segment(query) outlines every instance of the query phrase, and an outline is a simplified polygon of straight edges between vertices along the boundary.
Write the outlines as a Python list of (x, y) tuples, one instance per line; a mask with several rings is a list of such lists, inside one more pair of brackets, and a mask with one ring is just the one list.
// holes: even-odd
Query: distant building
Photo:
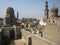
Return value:
[(39, 25), (44, 26), (46, 26), (46, 21), (45, 23), (42, 17), (39, 22)]

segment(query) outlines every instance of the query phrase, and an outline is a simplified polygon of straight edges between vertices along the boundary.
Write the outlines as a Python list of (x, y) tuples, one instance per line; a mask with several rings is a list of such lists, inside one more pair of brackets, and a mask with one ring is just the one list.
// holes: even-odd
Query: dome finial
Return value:
[(45, 0), (47, 1), (49, 0)]
[(53, 5), (55, 8), (55, 3)]

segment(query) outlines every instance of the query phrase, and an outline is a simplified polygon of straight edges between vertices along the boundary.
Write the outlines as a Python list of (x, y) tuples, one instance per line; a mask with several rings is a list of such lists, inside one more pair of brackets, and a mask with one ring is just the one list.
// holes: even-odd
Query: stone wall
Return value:
[(60, 25), (56, 25), (58, 24), (54, 25), (56, 24), (50, 24), (46, 26), (43, 32), (43, 36), (44, 38), (49, 40), (59, 45), (60, 45)]
[(32, 41), (32, 45), (59, 45), (55, 42), (51, 41), (46, 38), (41, 37), (35, 34), (33, 34), (27, 31), (22, 30), (23, 33), (22, 33), (25, 39), (26, 43), (26, 45), (28, 45), (28, 41), (30, 36), (32, 38), (31, 43)]

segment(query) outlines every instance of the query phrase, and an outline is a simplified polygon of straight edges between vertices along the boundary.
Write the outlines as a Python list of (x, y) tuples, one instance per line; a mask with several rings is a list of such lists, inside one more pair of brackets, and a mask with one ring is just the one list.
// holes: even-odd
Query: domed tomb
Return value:
[(14, 13), (14, 9), (12, 7), (8, 7), (6, 11), (6, 15), (3, 22), (4, 25), (11, 25), (12, 26), (16, 24), (16, 19)]
[(12, 7), (8, 7), (6, 13), (9, 14), (14, 14), (14, 9)]
[(58, 15), (58, 9), (54, 4), (50, 11), (51, 15), (51, 17), (57, 17)]

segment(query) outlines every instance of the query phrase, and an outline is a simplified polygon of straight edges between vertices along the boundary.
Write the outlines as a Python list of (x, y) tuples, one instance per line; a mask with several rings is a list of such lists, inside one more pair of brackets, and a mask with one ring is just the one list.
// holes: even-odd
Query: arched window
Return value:
[(50, 19), (49, 22), (50, 24)]
[(53, 23), (55, 22), (54, 20)]

